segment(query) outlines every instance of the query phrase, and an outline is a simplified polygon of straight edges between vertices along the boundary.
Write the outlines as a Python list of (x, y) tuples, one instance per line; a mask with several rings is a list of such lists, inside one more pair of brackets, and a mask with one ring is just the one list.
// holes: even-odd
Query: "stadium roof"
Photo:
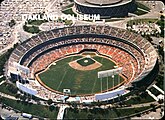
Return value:
[(94, 7), (100, 7), (98, 8), (102, 7), (100, 8), (109, 7), (116, 7), (117, 6), (126, 4), (132, 1), (133, 0), (108, 0), (112, 3), (111, 4), (107, 4), (109, 3), (105, 4), (107, 3), (103, 1), (109, 1), (107, 0), (74, 0), (74, 2), (78, 4), (83, 6)]
[(115, 4), (122, 1), (123, 0), (87, 0), (85, 1), (91, 4), (100, 5), (106, 5)]

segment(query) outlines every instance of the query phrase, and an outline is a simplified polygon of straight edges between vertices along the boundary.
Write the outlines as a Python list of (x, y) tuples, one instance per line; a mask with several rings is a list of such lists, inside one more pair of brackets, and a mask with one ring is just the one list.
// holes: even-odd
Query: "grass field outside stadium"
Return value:
[[(38, 74), (39, 78), (44, 85), (56, 91), (63, 92), (63, 89), (70, 89), (71, 91), (71, 95), (78, 95), (91, 94), (100, 93), (101, 91), (101, 80), (98, 78), (97, 73), (100, 71), (112, 69), (117, 65), (108, 58), (101, 56), (95, 55), (97, 56), (92, 56), (92, 58), (90, 59), (84, 58), (84, 56), (80, 55), (73, 55), (75, 56), (70, 56), (54, 62), (57, 64), (52, 64), (48, 69)], [(76, 61), (76, 60), (80, 62), (80, 64), (84, 65), (83, 60), (85, 61), (86, 60), (90, 61), (90, 65), (96, 61), (103, 65), (101, 65), (99, 68), (93, 70), (85, 71), (77, 70), (69, 66), (69, 62)], [(116, 75), (115, 76), (113, 80), (112, 77), (104, 78), (102, 78), (102, 83), (103, 91), (107, 90), (107, 78), (108, 80), (108, 87), (109, 89), (119, 84), (120, 83), (124, 82), (124, 78), (120, 76)], [(77, 60), (80, 59), (81, 61)]]

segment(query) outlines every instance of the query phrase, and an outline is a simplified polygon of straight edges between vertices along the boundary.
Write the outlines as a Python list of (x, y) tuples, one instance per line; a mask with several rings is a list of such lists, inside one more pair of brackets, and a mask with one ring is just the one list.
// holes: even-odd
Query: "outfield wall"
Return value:
[(100, 101), (104, 101), (118, 96), (124, 94), (125, 90), (123, 87), (122, 89), (118, 89), (108, 92), (97, 94), (95, 94), (95, 98), (98, 102), (98, 99)]

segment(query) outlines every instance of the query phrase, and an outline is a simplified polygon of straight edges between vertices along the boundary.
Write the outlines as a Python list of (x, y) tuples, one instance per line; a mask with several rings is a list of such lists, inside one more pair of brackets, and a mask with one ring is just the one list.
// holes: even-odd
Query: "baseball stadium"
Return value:
[(126, 30), (104, 25), (85, 25), (81, 26), (75, 26), (60, 28), (48, 31), (42, 32), (37, 35), (30, 38), (17, 46), (10, 56), (7, 65), (6, 74), (10, 80), (19, 80), (15, 83), (19, 89), (25, 92), (46, 100), (51, 99), (55, 101), (61, 100), (67, 96), (71, 98), (75, 98), (77, 101), (82, 102), (87, 100), (94, 101), (110, 99), (119, 95), (128, 93), (126, 89), (129, 86), (138, 86), (142, 84), (151, 84), (156, 74), (153, 74), (157, 68), (157, 54), (153, 46), (144, 38), (139, 35)]

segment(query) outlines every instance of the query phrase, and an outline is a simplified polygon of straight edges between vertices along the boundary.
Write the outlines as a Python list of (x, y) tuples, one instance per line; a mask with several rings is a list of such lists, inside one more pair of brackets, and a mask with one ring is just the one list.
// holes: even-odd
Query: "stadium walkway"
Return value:
[(157, 102), (158, 100), (158, 98), (148, 90), (146, 90), (151, 97), (153, 97)]
[(157, 89), (159, 91), (164, 95), (164, 91), (154, 84), (153, 87)]
[(62, 120), (64, 116), (65, 110), (68, 106), (69, 105), (65, 105), (63, 104), (59, 106), (61, 107), (60, 108), (57, 116), (57, 120)]
[(6, 82), (5, 80), (1, 82), (0, 81), (0, 85), (1, 85)]
[(17, 100), (15, 97), (4, 93), (0, 92), (0, 96), (11, 99), (16, 100)]

